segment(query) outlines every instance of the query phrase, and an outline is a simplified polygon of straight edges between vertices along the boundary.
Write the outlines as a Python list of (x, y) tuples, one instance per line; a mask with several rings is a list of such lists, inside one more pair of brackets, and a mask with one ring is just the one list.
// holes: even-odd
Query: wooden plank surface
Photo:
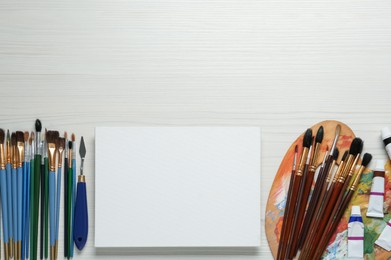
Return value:
[[(391, 2), (386, 0), (365, 1), (343, 0), (288, 1), (256, 0), (139, 0), (131, 1), (75, 0), (63, 1), (41, 0), (1, 0), (0, 5), (0, 126), (4, 128), (32, 128), (35, 118), (41, 118), (45, 127), (71, 131), (84, 136), (87, 143), (86, 173), (88, 182), (89, 210), (94, 211), (94, 126), (215, 125), (253, 125), (262, 127), (262, 213), (273, 180), (281, 160), (292, 141), (307, 127), (325, 119), (339, 120), (349, 125), (356, 134), (365, 140), (365, 150), (372, 153), (375, 159), (387, 157), (379, 138), (379, 130), (386, 125), (391, 126), (391, 72)], [(256, 251), (238, 249), (222, 250), (144, 250), (96, 252), (93, 246), (94, 218), (91, 213), (89, 242), (82, 254), (83, 259), (135, 259), (271, 259), (270, 250), (263, 230), (261, 247)]]

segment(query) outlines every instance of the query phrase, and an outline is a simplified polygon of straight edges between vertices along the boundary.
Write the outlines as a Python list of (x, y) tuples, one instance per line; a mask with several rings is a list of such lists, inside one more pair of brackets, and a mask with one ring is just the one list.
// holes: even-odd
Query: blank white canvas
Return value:
[(260, 165), (260, 153), (261, 145), (260, 128), (256, 127), (97, 127), (96, 132), (96, 140), (95, 243), (95, 247), (258, 247), (260, 243)]

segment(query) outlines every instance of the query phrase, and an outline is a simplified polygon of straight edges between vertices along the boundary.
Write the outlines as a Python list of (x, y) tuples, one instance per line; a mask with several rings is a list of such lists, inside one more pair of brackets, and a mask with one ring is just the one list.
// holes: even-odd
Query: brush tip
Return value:
[(356, 156), (357, 154), (361, 153), (363, 147), (363, 143), (361, 139), (359, 138), (354, 138), (351, 144), (349, 152), (351, 155)]
[(24, 142), (24, 133), (22, 131), (18, 131), (17, 130), (16, 135), (17, 142)]
[(71, 139), (74, 143), (76, 140), (75, 134), (73, 133), (72, 132)]
[(72, 149), (72, 143), (73, 145), (72, 141), (69, 141), (68, 144), (69, 149)]
[(311, 146), (312, 136), (312, 129), (308, 128), (305, 133), (303, 140), (303, 147), (305, 147), (309, 148)]
[(41, 132), (42, 128), (42, 125), (40, 120), (38, 119), (36, 119), (35, 124), (35, 128), (36, 132)]
[(5, 137), (5, 133), (3, 129), (0, 128), (0, 143), (3, 144), (4, 142)]
[(68, 135), (66, 131), (64, 133), (64, 137), (67, 141), (68, 138)]
[(345, 161), (349, 153), (347, 152), (349, 151), (345, 151), (341, 160), (341, 161)]
[(11, 144), (12, 146), (16, 145), (17, 141), (16, 133), (14, 131), (11, 135), (10, 140), (11, 138)]
[(321, 143), (323, 139), (324, 134), (324, 130), (323, 126), (320, 126), (317, 132), (316, 137), (316, 143)]
[(364, 167), (367, 167), (370, 162), (372, 159), (372, 155), (368, 153), (365, 153), (363, 157), (362, 164)]
[(28, 142), (29, 138), (29, 133), (30, 132), (26, 131), (24, 133), (24, 142)]
[(339, 156), (339, 152), (338, 148), (335, 148), (335, 150), (333, 156), (334, 160), (337, 160)]

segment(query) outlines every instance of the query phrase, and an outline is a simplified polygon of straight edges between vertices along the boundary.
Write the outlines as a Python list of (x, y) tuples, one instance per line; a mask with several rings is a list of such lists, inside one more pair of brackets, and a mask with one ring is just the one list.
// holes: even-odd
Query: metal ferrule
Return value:
[(307, 157), (306, 164), (309, 165), (311, 160), (312, 146), (310, 146), (309, 151)]
[(56, 154), (56, 145), (53, 143), (48, 143), (49, 159), (49, 165), (50, 171), (55, 171), (55, 164), (56, 162), (55, 163), (56, 156), (55, 158)]
[(354, 180), (350, 189), (350, 190), (355, 191), (357, 189), (358, 185), (359, 182), (362, 174), (366, 167), (362, 165), (361, 164), (360, 168), (359, 168)]
[(341, 173), (344, 169), (345, 163), (344, 161), (341, 161), (339, 165), (336, 173), (335, 174), (332, 182), (335, 183), (338, 179), (340, 177)]
[(85, 176), (83, 175), (79, 175), (78, 178), (78, 182), (85, 182)]
[(42, 155), (41, 159), (41, 163), (44, 164), (44, 158), (48, 158), (48, 146), (46, 141), (44, 139), (42, 142), (42, 146), (43, 152), (40, 154)]
[(11, 146), (9, 140), (7, 140), (6, 145), (6, 154), (7, 152), (6, 156), (7, 164), (10, 164), (11, 162), (11, 157), (12, 151)]
[(329, 171), (326, 178), (326, 183), (329, 183), (331, 179), (334, 167), (336, 163), (336, 162), (337, 161), (333, 160), (331, 165), (329, 169)]
[(339, 177), (338, 182), (344, 183), (342, 182), (344, 182), (351, 167), (353, 163), (354, 158), (353, 155), (349, 154), (348, 159), (346, 161), (345, 166)]
[(30, 152), (31, 152), (29, 147), (30, 147), (27, 141), (26, 143), (25, 141), (24, 146), (24, 162), (28, 162), (30, 159)]
[(72, 168), (72, 149), (69, 149), (69, 158), (68, 163), (70, 168)]
[(18, 164), (18, 168), (21, 168), (23, 164), (24, 160), (24, 143), (22, 142), (17, 142), (18, 155), (18, 159), (17, 164)]
[(309, 152), (309, 148), (305, 147), (304, 146), (300, 161), (297, 172), (296, 173), (297, 176), (302, 176), (303, 174), (303, 172), (305, 165), (306, 160)]
[(12, 168), (16, 169), (17, 167), (17, 148), (16, 146), (12, 146)]
[(76, 151), (77, 151), (76, 147), (76, 143), (74, 140), (72, 143), (72, 158), (75, 159), (76, 157)]
[(310, 166), (310, 170), (314, 170), (315, 172), (316, 168), (316, 165), (318, 158), (320, 147), (320, 143), (316, 143), (315, 146), (313, 155)]
[(295, 171), (297, 166), (296, 164), (297, 162), (297, 154), (295, 151), (294, 158), (292, 168), (293, 171)]
[(0, 169), (3, 170), (6, 168), (5, 163), (5, 155), (4, 146), (1, 142), (0, 147)]
[(65, 141), (65, 153), (64, 151), (65, 158), (68, 158), (69, 154), (69, 148), (68, 144), (69, 142), (67, 138)]
[(349, 171), (348, 176), (351, 176), (349, 177), (353, 176), (356, 166), (360, 157), (360, 154), (357, 154), (354, 160), (352, 165), (351, 166)]
[(341, 126), (338, 124), (336, 128), (336, 130), (334, 140), (332, 146), (330, 150), (330, 155), (333, 155), (334, 153), (334, 152), (337, 142), (338, 141), (341, 129)]
[(63, 147), (59, 147), (58, 150), (58, 168), (62, 168), (62, 164), (63, 154), (64, 150)]
[(38, 155), (42, 155), (43, 150), (43, 146), (41, 136), (41, 132), (36, 132), (36, 151)]
[(36, 151), (35, 140), (32, 140), (31, 151), (31, 158), (29, 159), (33, 159), (35, 155)]

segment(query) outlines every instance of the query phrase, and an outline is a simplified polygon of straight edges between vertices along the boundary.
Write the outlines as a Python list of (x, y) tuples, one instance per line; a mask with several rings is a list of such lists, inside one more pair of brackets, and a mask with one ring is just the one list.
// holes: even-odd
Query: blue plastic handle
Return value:
[(12, 186), (11, 181), (12, 177), (11, 172), (11, 164), (7, 163), (6, 166), (6, 173), (7, 191), (7, 198), (8, 216), (8, 231), (10, 241), (12, 238), (13, 240), (13, 232), (12, 213)]
[(79, 250), (83, 249), (86, 243), (88, 236), (88, 214), (87, 205), (86, 186), (86, 182), (78, 182), (77, 187), (77, 191), (75, 208), (74, 225), (74, 232), (73, 236), (76, 246)]
[(54, 246), (55, 244), (55, 209), (56, 211), (55, 204), (55, 190), (56, 188), (55, 183), (56, 185), (55, 178), (55, 173), (54, 171), (50, 171), (49, 174), (49, 212), (50, 222), (49, 220), (50, 226), (50, 246)]
[(7, 189), (6, 180), (6, 171), (4, 170), (0, 170), (0, 174), (1, 192), (1, 196), (3, 220), (3, 231), (4, 243), (8, 243), (8, 207), (7, 202), (8, 204), (7, 192), (6, 187)]
[(12, 168), (12, 206), (13, 218), (12, 218), (14, 241), (17, 241), (18, 232), (17, 227), (17, 179), (16, 168)]
[(18, 168), (17, 169), (17, 237), (17, 241), (20, 241), (21, 243), (22, 237), (22, 212), (23, 206), (22, 208), (23, 198), (23, 169), (24, 168), (20, 167)]

